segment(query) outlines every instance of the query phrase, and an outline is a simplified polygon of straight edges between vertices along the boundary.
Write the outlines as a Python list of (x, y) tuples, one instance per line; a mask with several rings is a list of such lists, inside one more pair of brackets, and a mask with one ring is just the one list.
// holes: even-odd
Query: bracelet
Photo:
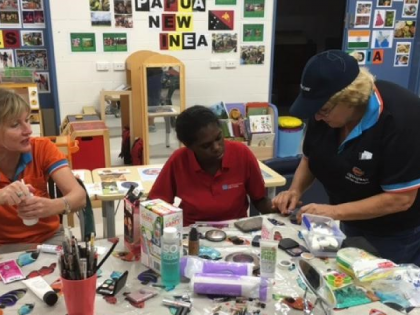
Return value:
[(65, 208), (64, 209), (62, 214), (65, 215), (67, 215), (71, 213), (71, 208), (69, 203), (66, 197), (62, 197), (62, 199), (64, 203)]

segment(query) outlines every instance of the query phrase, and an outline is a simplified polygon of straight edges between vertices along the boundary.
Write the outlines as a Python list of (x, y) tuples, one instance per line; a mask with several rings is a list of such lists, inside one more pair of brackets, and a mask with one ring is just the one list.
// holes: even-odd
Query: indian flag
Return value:
[(370, 30), (349, 30), (348, 33), (348, 48), (350, 49), (354, 49), (369, 48), (370, 32)]

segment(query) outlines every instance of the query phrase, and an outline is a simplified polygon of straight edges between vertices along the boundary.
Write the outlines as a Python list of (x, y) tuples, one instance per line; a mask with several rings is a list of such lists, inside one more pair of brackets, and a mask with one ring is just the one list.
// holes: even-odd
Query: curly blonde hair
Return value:
[(30, 105), (19, 95), (13, 91), (5, 88), (0, 88), (0, 124), (2, 125), (6, 122), (10, 120), (14, 119), (20, 116), (25, 112), (30, 113)]
[(343, 103), (351, 107), (366, 106), (373, 89), (375, 79), (373, 75), (371, 74), (367, 68), (361, 67), (358, 75), (354, 81), (348, 86), (335, 94), (329, 99), (328, 103), (335, 105), (339, 103)]

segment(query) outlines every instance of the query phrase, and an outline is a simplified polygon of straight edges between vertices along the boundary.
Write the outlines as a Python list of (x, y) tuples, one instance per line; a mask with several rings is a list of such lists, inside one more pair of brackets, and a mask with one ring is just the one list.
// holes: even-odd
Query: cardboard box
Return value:
[(141, 262), (148, 267), (160, 274), (161, 270), (161, 239), (164, 227), (174, 227), (178, 230), (180, 242), (180, 248), (182, 248), (181, 243), (182, 237), (183, 221), (182, 210), (159, 199), (145, 201), (140, 203), (141, 247)]

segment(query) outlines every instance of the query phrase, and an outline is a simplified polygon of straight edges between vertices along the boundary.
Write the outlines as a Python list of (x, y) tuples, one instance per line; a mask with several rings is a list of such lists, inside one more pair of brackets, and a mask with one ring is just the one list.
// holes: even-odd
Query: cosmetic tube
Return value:
[(254, 264), (248, 263), (241, 263), (221, 261), (214, 261), (203, 259), (193, 256), (185, 256), (181, 258), (181, 276), (190, 279), (196, 273), (208, 273), (238, 275), (251, 276), (253, 271)]
[(192, 305), (190, 302), (182, 301), (178, 301), (167, 299), (163, 299), (162, 301), (163, 305), (168, 306), (183, 308), (191, 309)]
[(275, 278), (275, 273), (277, 261), (277, 257), (278, 243), (277, 241), (261, 240), (260, 243), (260, 276), (264, 278)]
[(57, 302), (58, 298), (58, 296), (44, 279), (42, 276), (38, 276), (25, 280), (22, 281), (37, 297), (44, 301), (47, 305), (52, 306)]
[(240, 296), (248, 298), (256, 298), (266, 302), (269, 297), (270, 280), (264, 278), (248, 276), (242, 276), (222, 274), (203, 274), (197, 273), (191, 278), (190, 286), (194, 293), (200, 294), (213, 295)]
[(61, 245), (43, 244), (41, 245), (37, 245), (37, 250), (44, 253), (48, 253), (55, 254), (61, 251), (62, 250), (62, 246)]

